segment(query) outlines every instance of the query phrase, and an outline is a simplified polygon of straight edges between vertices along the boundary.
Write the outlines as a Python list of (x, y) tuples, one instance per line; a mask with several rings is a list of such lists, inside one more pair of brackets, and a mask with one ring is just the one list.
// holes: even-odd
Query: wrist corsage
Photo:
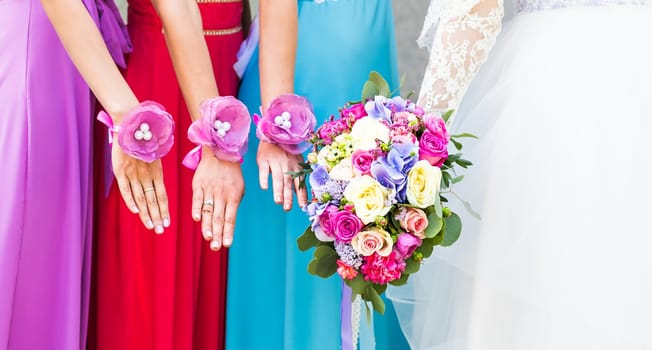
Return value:
[(283, 94), (274, 99), (262, 117), (254, 114), (254, 121), (257, 127), (256, 135), (262, 141), (272, 143), (277, 145), (290, 154), (300, 154), (307, 150), (311, 145), (308, 141), (311, 138), (313, 130), (316, 124), (316, 119), (310, 103), (303, 97), (292, 94)]
[(209, 146), (216, 157), (222, 160), (235, 162), (241, 161), (246, 151), (251, 120), (247, 107), (234, 97), (230, 96), (219, 96), (202, 102), (200, 106), (201, 117), (192, 123), (188, 130), (188, 139), (199, 146), (189, 152), (183, 160), (183, 164), (190, 169), (196, 169), (201, 159), (201, 146)]
[(113, 142), (114, 133), (117, 133), (117, 142), (124, 152), (130, 156), (146, 162), (152, 162), (165, 156), (171, 149), (174, 143), (174, 130), (175, 124), (171, 115), (165, 110), (163, 106), (155, 102), (149, 101), (144, 101), (137, 106), (126, 113), (120, 125), (115, 125), (110, 115), (103, 111), (99, 113), (97, 119), (109, 128), (109, 143)]

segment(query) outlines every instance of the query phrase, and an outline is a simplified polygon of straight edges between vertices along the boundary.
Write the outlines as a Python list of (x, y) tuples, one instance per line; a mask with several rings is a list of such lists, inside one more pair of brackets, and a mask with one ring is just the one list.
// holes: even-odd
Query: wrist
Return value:
[(220, 96), (204, 101), (200, 106), (200, 118), (192, 123), (188, 130), (188, 139), (199, 146), (188, 153), (182, 163), (190, 169), (196, 169), (200, 161), (207, 158), (214, 157), (223, 161), (240, 162), (246, 151), (251, 118), (246, 106), (232, 96)]

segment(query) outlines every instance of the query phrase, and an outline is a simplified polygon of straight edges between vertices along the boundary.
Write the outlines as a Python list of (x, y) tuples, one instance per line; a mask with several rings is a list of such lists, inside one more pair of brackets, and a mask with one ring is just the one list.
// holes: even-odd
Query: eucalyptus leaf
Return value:
[(379, 90), (378, 95), (380, 95), (386, 97), (391, 97), (391, 91), (389, 85), (385, 79), (377, 72), (376, 71), (372, 71), (369, 76), (369, 81), (373, 82), (378, 88)]
[(436, 210), (427, 216), (428, 220), (428, 225), (425, 230), (424, 233), (427, 238), (432, 238), (439, 234), (442, 228), (443, 224), (443, 220), (442, 215), (438, 214)]
[(372, 81), (366, 81), (363, 87), (362, 95), (361, 99), (363, 102), (368, 100), (369, 99), (373, 99), (374, 97), (375, 96), (380, 94), (380, 89), (377, 84)]
[(317, 246), (320, 242), (316, 237), (313, 231), (311, 226), (309, 225), (301, 236), (297, 240), (298, 249), (304, 252), (308, 250), (313, 247)]
[(310, 263), (308, 267), (308, 271), (312, 274), (314, 274), (324, 278), (330, 277), (332, 275), (337, 272), (337, 263), (338, 255), (334, 249), (329, 246), (321, 245), (315, 250), (314, 255), (314, 259)]
[(440, 244), (443, 238), (443, 234), (440, 234), (436, 236), (436, 237), (428, 239), (424, 239), (421, 246), (415, 250), (418, 252), (422, 254), (423, 258), (427, 258), (431, 256), (435, 246)]
[(399, 279), (394, 280), (388, 283), (391, 285), (396, 286), (401, 286), (407, 284), (408, 280), (410, 275), (404, 272)]
[(417, 261), (412, 258), (405, 260), (406, 264), (406, 267), (404, 273), (408, 274), (412, 274), (418, 272), (418, 269), (419, 271), (421, 265), (420, 262)]
[(452, 214), (444, 219), (446, 223), (444, 234), (444, 239), (441, 245), (445, 247), (453, 245), (457, 241), (460, 236), (462, 227), (462, 223), (460, 217), (456, 213), (452, 213)]
[(362, 274), (358, 274), (355, 278), (346, 282), (352, 290), (354, 293), (362, 295), (370, 285), (371, 283), (365, 280)]

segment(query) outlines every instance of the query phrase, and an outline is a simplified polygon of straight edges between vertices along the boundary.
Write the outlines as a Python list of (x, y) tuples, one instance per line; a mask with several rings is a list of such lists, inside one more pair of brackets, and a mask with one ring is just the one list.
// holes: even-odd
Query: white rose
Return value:
[(362, 176), (353, 178), (344, 191), (344, 196), (349, 202), (353, 203), (355, 210), (355, 214), (362, 220), (365, 225), (375, 221), (378, 216), (385, 216), (391, 208), (388, 198), (389, 194), (388, 189), (384, 187), (374, 179), (366, 174)]
[(407, 199), (410, 204), (420, 208), (426, 208), (435, 204), (436, 198), (439, 194), (440, 190), (440, 185), (442, 176), (440, 168), (433, 166), (426, 160), (419, 160), (408, 173), (407, 186)]
[(352, 179), (355, 175), (354, 171), (351, 157), (347, 157), (349, 158), (342, 159), (338, 164), (333, 167), (329, 173), (330, 179), (348, 181)]
[(377, 148), (376, 139), (378, 139), (384, 142), (388, 142), (390, 135), (390, 129), (383, 123), (370, 117), (363, 117), (354, 124), (350, 133), (355, 149), (364, 150), (371, 150)]

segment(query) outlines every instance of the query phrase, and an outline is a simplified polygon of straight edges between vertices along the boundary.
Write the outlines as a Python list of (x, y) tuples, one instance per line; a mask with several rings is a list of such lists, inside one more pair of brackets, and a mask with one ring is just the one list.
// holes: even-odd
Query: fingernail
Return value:
[(207, 239), (211, 239), (212, 237), (212, 232), (209, 230), (208, 230), (204, 232), (204, 237)]
[(194, 213), (193, 216), (193, 217), (195, 220), (199, 220), (200, 219), (200, 215), (198, 213)]
[(275, 201), (277, 202), (281, 202), (281, 198), (279, 197), (275, 197)]
[(139, 211), (138, 207), (135, 206), (131, 208), (132, 212), (137, 213), (139, 213)]
[(211, 241), (210, 246), (211, 249), (215, 251), (220, 249), (220, 243), (217, 241)]
[(155, 231), (157, 234), (161, 234), (165, 231), (164, 230), (163, 226), (159, 225), (157, 225), (155, 229)]
[(224, 246), (231, 246), (232, 242), (232, 239), (230, 238), (225, 238), (224, 241)]
[(167, 228), (168, 227), (170, 227), (170, 220), (169, 218), (165, 218), (163, 221), (163, 225)]
[(152, 229), (154, 226), (152, 221), (150, 220), (148, 220), (146, 224), (146, 225), (148, 229)]

